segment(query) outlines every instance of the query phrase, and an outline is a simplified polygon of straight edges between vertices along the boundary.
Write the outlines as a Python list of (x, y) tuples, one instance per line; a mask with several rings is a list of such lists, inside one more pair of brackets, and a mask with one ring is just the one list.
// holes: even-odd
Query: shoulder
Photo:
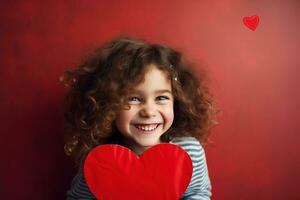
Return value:
[(194, 170), (194, 175), (196, 171), (198, 171), (205, 172), (203, 171), (207, 168), (205, 152), (202, 146), (198, 140), (196, 138), (192, 137), (177, 137), (179, 138), (174, 138), (171, 142), (171, 143), (179, 145), (182, 149), (186, 151), (186, 152), (189, 156), (191, 158)]
[(187, 152), (191, 159), (193, 164), (193, 172), (191, 181), (189, 185), (182, 198), (180, 198), (184, 200), (193, 199), (202, 199), (209, 200), (211, 195), (211, 185), (208, 171), (207, 166), (205, 154), (204, 150), (202, 146), (196, 138), (192, 137), (178, 137), (169, 142), (178, 145)]
[(94, 195), (91, 192), (88, 186), (84, 177), (83, 170), (83, 161), (81, 161), (79, 168), (77, 173), (73, 179), (71, 184), (71, 188), (67, 191), (67, 200), (83, 199), (90, 200), (94, 200), (96, 199)]
[(196, 138), (192, 137), (176, 137), (171, 140), (170, 143), (178, 145), (184, 150), (187, 152), (191, 159), (193, 163), (194, 168), (199, 166), (200, 167), (202, 168), (205, 164), (206, 166), (206, 161), (205, 152), (202, 146), (198, 140)]
[(204, 153), (203, 147), (202, 146), (196, 138), (192, 137), (175, 137), (169, 142), (172, 144), (176, 144), (180, 146), (182, 148), (191, 156), (198, 156)]
[(187, 136), (183, 137), (175, 137), (169, 142), (174, 143), (180, 143), (187, 142), (192, 143), (194, 142), (199, 143), (199, 141), (194, 137), (190, 136)]

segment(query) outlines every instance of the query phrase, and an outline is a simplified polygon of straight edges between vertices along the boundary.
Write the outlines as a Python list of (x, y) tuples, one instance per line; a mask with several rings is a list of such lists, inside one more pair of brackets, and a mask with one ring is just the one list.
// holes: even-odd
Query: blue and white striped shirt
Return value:
[[(188, 153), (192, 161), (193, 165), (193, 172), (191, 180), (188, 187), (181, 198), (181, 200), (210, 200), (211, 195), (211, 185), (208, 172), (205, 154), (204, 150), (199, 142), (193, 137), (178, 137), (173, 139), (170, 143), (179, 145), (183, 149)], [(71, 188), (67, 192), (67, 200), (96, 200), (95, 196), (91, 193), (85, 180), (83, 174), (82, 168), (80, 168), (78, 172), (74, 178), (71, 184)]]

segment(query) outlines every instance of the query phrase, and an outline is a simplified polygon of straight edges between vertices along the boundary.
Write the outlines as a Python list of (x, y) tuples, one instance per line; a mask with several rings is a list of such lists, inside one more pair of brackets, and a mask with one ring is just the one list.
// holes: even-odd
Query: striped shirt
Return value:
[[(193, 137), (178, 137), (173, 139), (170, 143), (179, 145), (183, 149), (188, 153), (192, 161), (193, 167), (193, 172), (191, 180), (186, 190), (180, 200), (210, 200), (211, 194), (211, 185), (208, 171), (207, 167), (205, 154), (204, 150), (199, 142)], [(67, 200), (96, 200), (95, 196), (91, 193), (85, 180), (83, 174), (82, 165), (77, 174), (73, 179), (71, 184), (71, 188), (67, 192)]]

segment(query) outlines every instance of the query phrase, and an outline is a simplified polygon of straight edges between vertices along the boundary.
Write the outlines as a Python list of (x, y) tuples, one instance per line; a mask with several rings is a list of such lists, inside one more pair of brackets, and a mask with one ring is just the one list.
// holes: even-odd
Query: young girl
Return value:
[(142, 154), (146, 149), (160, 143), (171, 143), (179, 145), (189, 154), (193, 163), (193, 172), (191, 181), (181, 199), (210, 199), (211, 193), (211, 185), (207, 168), (205, 154), (201, 144), (207, 141), (209, 133), (209, 127), (216, 123), (216, 111), (213, 100), (205, 84), (203, 73), (198, 77), (186, 63), (179, 52), (163, 45), (151, 44), (143, 40), (127, 37), (120, 37), (93, 51), (79, 67), (72, 71), (67, 71), (60, 81), (70, 88), (66, 98), (65, 111), (65, 130), (69, 134), (65, 148), (67, 155), (71, 155), (79, 165), (79, 169), (67, 193), (67, 199), (96, 199), (88, 187), (83, 175), (83, 168), (84, 158), (94, 147), (104, 144), (117, 144), (122, 145), (130, 149), (138, 155)]

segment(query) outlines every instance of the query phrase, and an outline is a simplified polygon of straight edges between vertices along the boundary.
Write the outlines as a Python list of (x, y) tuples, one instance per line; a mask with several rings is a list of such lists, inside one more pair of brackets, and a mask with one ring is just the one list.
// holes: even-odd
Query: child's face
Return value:
[[(161, 142), (160, 137), (163, 134), (171, 127), (174, 118), (172, 89), (170, 80), (168, 80), (166, 74), (155, 67), (152, 63), (145, 75), (145, 81), (134, 88), (135, 92), (133, 92), (128, 100), (131, 109), (122, 109), (118, 114), (116, 120), (116, 125), (118, 129), (124, 137), (124, 145), (128, 147), (139, 155), (146, 149)], [(158, 91), (163, 90), (165, 91)]]

